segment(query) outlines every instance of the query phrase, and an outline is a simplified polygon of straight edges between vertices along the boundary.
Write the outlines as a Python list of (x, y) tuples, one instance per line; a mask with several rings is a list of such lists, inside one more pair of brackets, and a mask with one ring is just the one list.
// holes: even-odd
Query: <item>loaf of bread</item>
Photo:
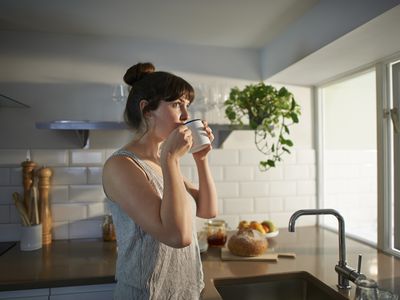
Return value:
[(255, 230), (249, 229), (239, 229), (235, 234), (231, 236), (228, 242), (228, 248), (232, 254), (240, 256), (251, 257), (257, 256), (261, 255), (265, 253), (268, 246), (267, 240), (265, 238), (262, 234)]

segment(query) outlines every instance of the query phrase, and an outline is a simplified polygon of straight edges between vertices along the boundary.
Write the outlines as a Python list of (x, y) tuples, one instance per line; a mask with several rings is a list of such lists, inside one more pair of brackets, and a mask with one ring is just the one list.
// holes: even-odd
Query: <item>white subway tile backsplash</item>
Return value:
[(119, 149), (105, 149), (105, 161), (115, 152)]
[(55, 203), (51, 205), (53, 221), (55, 222), (68, 221), (69, 221), (85, 219), (87, 218), (87, 205), (83, 204), (61, 204)]
[(87, 184), (87, 168), (85, 167), (54, 167), (56, 168), (51, 168), (53, 172), (52, 179), (52, 184), (55, 185), (79, 184)]
[(210, 168), (212, 175), (214, 179), (214, 181), (223, 181), (224, 179), (224, 168), (219, 166), (210, 166)]
[(102, 174), (103, 168), (101, 167), (89, 167), (87, 168), (88, 176), (88, 184), (102, 184)]
[(181, 161), (181, 166), (195, 166), (195, 162), (193, 158), (193, 155), (188, 152), (187, 154), (182, 157), (181, 156), (180, 163)]
[[(244, 145), (221, 149), (213, 149), (209, 155), (210, 168), (215, 181), (218, 195), (218, 206), (219, 212), (217, 217), (226, 220), (232, 229), (236, 228), (240, 220), (258, 220), (271, 219), (285, 227), (292, 212), (301, 208), (315, 207), (315, 151), (311, 149), (297, 149), (294, 154), (285, 156), (283, 163), (278, 163), (277, 167), (264, 172), (260, 171), (258, 167), (259, 161), (267, 158), (256, 149), (252, 141)], [(102, 218), (107, 210), (104, 193), (102, 187), (102, 169), (105, 159), (117, 149), (102, 149), (98, 150), (80, 149), (72, 150), (32, 150), (31, 154), (34, 161), (47, 166), (53, 170), (52, 183), (50, 190), (53, 218), (53, 239), (93, 238), (101, 237), (101, 230)], [(14, 240), (18, 239), (20, 219), (12, 200), (12, 192), (17, 191), (22, 194), (22, 177), (20, 163), (25, 159), (26, 151), (19, 152), (19, 158), (14, 158), (15, 163), (1, 166), (0, 159), (0, 225), (14, 225), (18, 230), (14, 232)], [(188, 154), (181, 158), (181, 168), (182, 174), (197, 186), (198, 182), (197, 169), (192, 155)], [(197, 218), (196, 222), (201, 229), (206, 220)], [(308, 224), (313, 221), (302, 221)], [(364, 168), (368, 171), (368, 163)], [(14, 156), (10, 151), (7, 155)], [(363, 186), (358, 183), (358, 189)]]
[(10, 168), (10, 185), (21, 185), (22, 187), (23, 183), (22, 172), (22, 168), (20, 167), (16, 167), (18, 168)]
[(99, 202), (97, 203), (92, 203), (88, 204), (88, 217), (90, 218), (97, 217), (103, 217), (106, 211), (104, 202)]
[(12, 193), (17, 192), (21, 195), (22, 198), (23, 192), (23, 187), (21, 186), (0, 186), (0, 205), (9, 204), (14, 204)]
[(68, 166), (69, 161), (68, 158), (68, 150), (52, 150), (42, 149), (40, 150), (31, 150), (31, 160), (35, 162), (38, 166), (53, 166), (51, 167), (60, 166)]
[(284, 211), (284, 199), (281, 197), (265, 197), (261, 198), (256, 198), (255, 201), (255, 210), (253, 211), (260, 212), (275, 212)]
[(49, 192), (49, 200), (50, 198), (51, 202), (58, 203), (65, 203), (69, 201), (69, 191), (68, 185), (61, 186), (61, 185), (55, 186), (57, 185), (54, 185), (50, 187)]
[(10, 224), (19, 224), (21, 223), (21, 219), (19, 213), (16, 208), (14, 204), (12, 204), (9, 206), (10, 216)]
[(270, 220), (270, 213), (261, 213), (255, 212), (251, 214), (240, 214), (240, 220), (245, 220), (249, 221), (249, 222), (254, 220), (255, 221), (260, 221), (258, 222), (265, 220)]
[(239, 184), (235, 182), (236, 183), (226, 182), (217, 182), (215, 183), (218, 196), (218, 197), (222, 198), (227, 197), (238, 197), (239, 195)]
[(181, 166), (181, 170), (182, 176), (183, 176), (190, 181), (192, 182), (196, 181), (192, 178), (194, 178), (194, 174), (192, 172), (192, 167), (188, 166)]
[(299, 149), (297, 150), (296, 151), (296, 160), (297, 164), (303, 164), (314, 165), (316, 162), (316, 152), (312, 149)]
[(10, 223), (10, 205), (0, 205), (0, 224), (9, 223)]
[(229, 181), (233, 181), (252, 180), (254, 176), (254, 168), (250, 166), (225, 166), (224, 168), (225, 180)]
[(71, 156), (70, 163), (71, 166), (82, 165), (102, 165), (105, 161), (105, 151), (101, 150), (71, 150), (70, 153), (70, 158)]
[(302, 196), (295, 196), (293, 197), (286, 197), (284, 201), (284, 205), (285, 211), (289, 211), (292, 210), (296, 211), (296, 210), (313, 208), (316, 206), (311, 203), (311, 199), (310, 197)]
[(324, 170), (325, 174), (325, 178), (328, 180), (333, 179), (353, 178), (357, 178), (360, 174), (360, 169), (358, 165), (354, 165), (354, 164), (350, 165), (340, 164), (337, 164), (333, 165), (326, 165)]
[(225, 199), (224, 200), (224, 207), (223, 214), (236, 214), (249, 213), (253, 213), (254, 209), (254, 205), (253, 200), (252, 198), (237, 198), (233, 199), (227, 198)]
[(231, 150), (213, 149), (209, 154), (209, 161), (211, 165), (217, 165), (215, 166), (224, 165), (237, 165), (239, 162), (239, 151), (235, 150)]
[(306, 181), (298, 181), (297, 184), (297, 194), (300, 195), (315, 195), (316, 193), (316, 184), (315, 180), (308, 180)]
[(255, 147), (254, 140), (254, 131), (248, 130), (235, 130), (230, 133), (229, 138), (223, 144), (223, 149), (252, 149)]
[(72, 202), (99, 202), (104, 200), (105, 196), (103, 191), (103, 187), (100, 185), (70, 185), (69, 194), (69, 200)]
[(53, 239), (58, 240), (65, 239), (69, 239), (69, 223), (67, 222), (53, 222), (52, 235), (53, 233)]
[(317, 177), (316, 165), (309, 165), (310, 171), (310, 179), (311, 179), (315, 180)]
[(5, 166), (10, 166), (14, 167), (17, 166), (21, 166), (21, 163), (27, 159), (27, 155), (30, 151), (26, 149), (25, 150), (15, 149), (1, 149), (0, 152), (0, 166), (4, 167)]
[(268, 183), (264, 182), (240, 182), (239, 185), (239, 193), (240, 197), (261, 197), (266, 196), (268, 195), (269, 187)]
[(284, 179), (288, 180), (297, 179), (309, 179), (310, 177), (310, 173), (308, 165), (285, 165), (284, 168)]
[(281, 156), (282, 160), (281, 162), (278, 162), (278, 166), (280, 164), (286, 165), (290, 165), (298, 163), (297, 162), (297, 151), (294, 149), (290, 149), (291, 154), (285, 153)]
[(275, 168), (272, 168), (266, 171), (261, 171), (258, 167), (254, 168), (255, 176), (255, 180), (260, 181), (272, 181), (283, 180), (283, 166), (279, 166)]
[(296, 181), (282, 181), (280, 182), (272, 182), (268, 185), (270, 185), (270, 193), (269, 191), (270, 196), (285, 196), (296, 195), (297, 191)]
[(71, 239), (88, 238), (101, 238), (102, 236), (102, 221), (100, 220), (89, 220), (91, 221), (84, 220), (80, 220), (82, 221), (77, 221), (69, 223), (69, 238)]
[(10, 183), (10, 169), (8, 168), (0, 168), (0, 186), (3, 185), (9, 185)]
[(19, 241), (20, 237), (20, 233), (21, 225), (19, 224), (0, 224), (0, 242), (11, 241)]
[(259, 151), (256, 149), (248, 149), (244, 150), (239, 150), (240, 164), (241, 165), (245, 165), (258, 166), (260, 160), (265, 160), (265, 155), (264, 155)]

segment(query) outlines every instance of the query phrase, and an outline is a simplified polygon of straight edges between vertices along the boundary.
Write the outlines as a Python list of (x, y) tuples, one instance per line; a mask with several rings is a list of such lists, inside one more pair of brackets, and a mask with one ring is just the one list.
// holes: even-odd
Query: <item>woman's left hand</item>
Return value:
[(194, 159), (204, 159), (208, 153), (212, 148), (212, 145), (211, 145), (214, 139), (214, 134), (213, 136), (212, 130), (208, 125), (207, 121), (202, 120), (202, 121), (204, 125), (204, 130), (206, 131), (209, 138), (211, 142), (211, 144), (207, 147), (203, 149), (198, 152), (194, 153), (193, 154)]

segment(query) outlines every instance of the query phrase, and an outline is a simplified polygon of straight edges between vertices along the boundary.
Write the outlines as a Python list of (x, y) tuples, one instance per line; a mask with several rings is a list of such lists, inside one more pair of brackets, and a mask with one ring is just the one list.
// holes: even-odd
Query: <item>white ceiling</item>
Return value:
[(319, 0), (170, 0), (148, 0), (144, 1), (134, 0), (68, 0), (61, 1), (54, 0), (0, 0), (0, 30), (23, 31), (32, 31), (73, 34), (125, 36), (131, 38), (138, 38), (184, 44), (258, 49), (262, 47), (315, 5)]
[(278, 73), (268, 79), (271, 82), (285, 83), (308, 86), (324, 84), (337, 78), (348, 75), (366, 68), (372, 67), (377, 63), (389, 58), (400, 59), (400, 40), (399, 36), (400, 20), (400, 5), (398, 5), (343, 36)]

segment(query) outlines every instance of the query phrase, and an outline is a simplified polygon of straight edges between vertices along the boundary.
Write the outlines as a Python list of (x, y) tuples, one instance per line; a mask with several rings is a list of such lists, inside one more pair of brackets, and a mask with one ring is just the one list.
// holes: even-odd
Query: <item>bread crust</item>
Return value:
[(264, 254), (267, 249), (268, 245), (267, 241), (261, 234), (261, 236), (257, 233), (250, 229), (246, 229), (244, 230), (239, 230), (238, 232), (231, 236), (228, 242), (228, 248), (232, 254), (240, 256), (248, 257), (252, 257), (257, 256)]

